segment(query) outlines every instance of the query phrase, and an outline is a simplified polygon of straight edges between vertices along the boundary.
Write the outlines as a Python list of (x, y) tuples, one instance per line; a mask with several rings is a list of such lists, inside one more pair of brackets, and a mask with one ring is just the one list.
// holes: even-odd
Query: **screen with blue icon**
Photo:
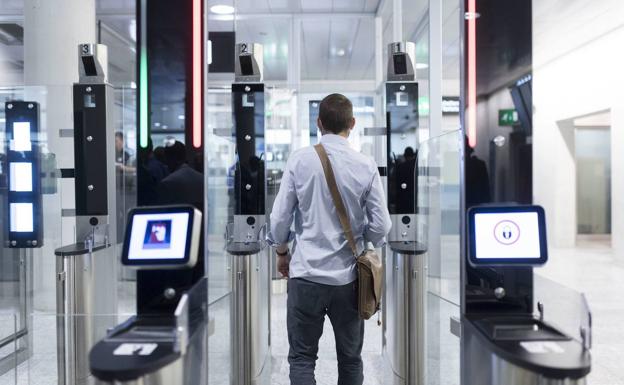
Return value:
[(190, 215), (187, 213), (158, 213), (156, 214), (139, 214), (134, 216), (131, 231), (128, 254), (128, 260), (151, 259), (184, 259), (186, 251), (189, 222)]

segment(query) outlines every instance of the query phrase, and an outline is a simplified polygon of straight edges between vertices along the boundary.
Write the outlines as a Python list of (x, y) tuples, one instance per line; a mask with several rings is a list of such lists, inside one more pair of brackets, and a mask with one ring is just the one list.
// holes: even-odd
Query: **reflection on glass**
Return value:
[(465, 164), (466, 186), (466, 207), (470, 207), (481, 204), (490, 202), (491, 200), (489, 174), (486, 162), (478, 157), (477, 157), (473, 148), (468, 145), (468, 140), (466, 136), (465, 143), (466, 153)]
[(10, 191), (21, 192), (28, 192), (32, 191), (33, 186), (32, 173), (32, 163), (28, 162), (10, 162)]
[(30, 122), (13, 122), (13, 137), (10, 143), (10, 150), (15, 151), (31, 151), (32, 147), (31, 146)]
[(10, 230), (12, 232), (33, 232), (33, 203), (10, 203), (10, 223), (11, 221)]

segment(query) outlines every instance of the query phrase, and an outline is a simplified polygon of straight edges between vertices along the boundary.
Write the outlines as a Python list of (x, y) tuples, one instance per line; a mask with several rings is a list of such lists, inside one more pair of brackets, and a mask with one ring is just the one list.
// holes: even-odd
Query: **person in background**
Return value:
[(117, 164), (125, 165), (129, 162), (131, 157), (129, 153), (125, 148), (124, 134), (120, 131), (115, 132), (115, 160)]
[(147, 170), (149, 174), (154, 180), (156, 183), (160, 183), (169, 173), (169, 170), (166, 164), (162, 161), (158, 159), (153, 149), (153, 143), (150, 137), (148, 140), (148, 145), (146, 149), (146, 158), (144, 162), (144, 166)]
[(170, 174), (161, 181), (158, 187), (160, 204), (166, 204), (183, 203), (192, 205), (203, 212), (204, 200), (204, 175), (188, 165), (186, 146), (177, 140), (174, 144), (165, 148), (167, 163)]

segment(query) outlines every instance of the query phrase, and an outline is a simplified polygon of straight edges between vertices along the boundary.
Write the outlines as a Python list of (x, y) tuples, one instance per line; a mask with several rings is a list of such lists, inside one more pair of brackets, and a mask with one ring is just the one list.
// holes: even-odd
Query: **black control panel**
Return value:
[(232, 85), (232, 96), (233, 118), (238, 161), (235, 170), (235, 215), (263, 215), (265, 211), (265, 200), (266, 182), (263, 150), (264, 146), (264, 85), (259, 83), (243, 84), (237, 83)]
[(418, 125), (418, 84), (414, 82), (386, 82), (387, 156), (388, 196), (390, 214), (416, 214), (416, 183), (415, 174), (417, 162), (417, 147), (418, 139), (417, 135)]
[(112, 137), (107, 144), (106, 84), (74, 84), (73, 89), (74, 125), (74, 157), (76, 166), (74, 176), (76, 196), (76, 215), (83, 216), (96, 216), (108, 214), (107, 195), (107, 146), (112, 145)]

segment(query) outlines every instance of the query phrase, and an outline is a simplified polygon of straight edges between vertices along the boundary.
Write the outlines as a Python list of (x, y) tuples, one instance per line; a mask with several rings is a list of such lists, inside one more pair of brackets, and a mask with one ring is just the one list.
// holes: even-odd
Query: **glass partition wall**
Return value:
[[(230, 328), (232, 284), (230, 274), (231, 262), (225, 250), (224, 232), (233, 215), (233, 165), (236, 161), (236, 148), (232, 133), (231, 84), (235, 81), (231, 72), (223, 69), (229, 64), (220, 55), (233, 55), (232, 43), (262, 43), (264, 65), (267, 186), (267, 214), (279, 189), (283, 169), (291, 152), (319, 141), (316, 123), (318, 103), (325, 96), (334, 92), (343, 93), (353, 101), (356, 126), (349, 139), (353, 148), (374, 157), (380, 167), (386, 166), (386, 144), (384, 135), (374, 135), (372, 128), (386, 126), (384, 83), (386, 79), (388, 44), (394, 41), (408, 40), (416, 43), (415, 72), (419, 88), (418, 109), (419, 117), (418, 134), (410, 145), (423, 153), (418, 166), (431, 171), (431, 175), (418, 177), (420, 200), (430, 211), (420, 219), (431, 249), (428, 255), (430, 281), (427, 289), (430, 312), (426, 322), (432, 333), (427, 345), (428, 377), (434, 383), (452, 383), (459, 370), (445, 371), (446, 366), (458, 367), (458, 341), (446, 326), (451, 316), (456, 316), (459, 293), (458, 215), (459, 193), (458, 168), (459, 86), (459, 0), (444, 0), (436, 11), (441, 20), (431, 27), (429, 2), (361, 1), (341, 4), (283, 3), (260, 4), (244, 0), (231, 2), (208, 1), (208, 10), (214, 5), (231, 5), (233, 14), (208, 13), (207, 26), (213, 54), (208, 70), (206, 117), (206, 174), (209, 245), (207, 249), (211, 317), (216, 329), (210, 337), (209, 371), (211, 384), (227, 383), (232, 370)], [(285, 283), (273, 268), (273, 279), (271, 347), (273, 359), (272, 379), (276, 384), (286, 381), (288, 372), (285, 315)], [(365, 355), (365, 384), (381, 383), (382, 330), (375, 319), (367, 323)], [(444, 45), (433, 50), (438, 59), (432, 60), (430, 45), (432, 28)], [(334, 363), (320, 360), (317, 372), (335, 372)], [(439, 99), (434, 104), (430, 100), (433, 94)], [(334, 381), (333, 373), (326, 381)], [(438, 347), (442, 341), (444, 349)]]

